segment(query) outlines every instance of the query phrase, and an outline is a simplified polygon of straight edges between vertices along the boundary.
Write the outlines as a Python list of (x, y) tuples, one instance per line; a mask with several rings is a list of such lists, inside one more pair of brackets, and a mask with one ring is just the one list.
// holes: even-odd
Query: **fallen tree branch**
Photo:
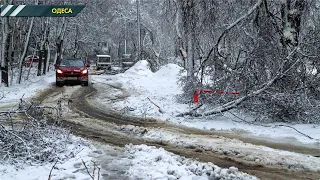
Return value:
[(49, 180), (51, 180), (51, 176), (52, 172), (56, 165), (58, 161), (57, 159), (54, 165), (53, 165), (50, 171), (50, 173), (48, 179)]
[[(61, 154), (68, 151), (67, 144), (73, 144), (73, 140), (70, 136), (70, 131), (60, 128), (54, 125), (50, 125), (48, 122), (55, 119), (49, 114), (45, 114), (45, 109), (55, 112), (55, 108), (51, 108), (47, 106), (35, 106), (34, 104), (24, 100), (20, 100), (19, 107), (15, 110), (0, 112), (1, 119), (0, 130), (0, 144), (2, 150), (0, 150), (0, 163), (11, 163), (14, 165), (19, 166), (25, 163), (42, 164), (48, 162), (53, 162), (57, 159), (64, 161), (67, 158)], [(12, 116), (16, 113), (21, 113), (26, 115), (26, 119), (19, 116)]]
[(31, 154), (29, 150), (29, 147), (25, 140), (24, 141), (21, 137), (14, 133), (9, 130), (8, 130), (1, 124), (0, 123), (0, 127), (6, 132), (12, 135), (20, 140), (20, 142), (22, 142), (26, 148), (26, 150), (29, 156), (31, 156)]
[(189, 116), (198, 117), (203, 116), (195, 111), (204, 105), (202, 104), (198, 106), (194, 108), (190, 111), (185, 113), (182, 113), (176, 116), (176, 117), (180, 117)]
[(199, 114), (191, 111), (192, 112), (183, 113), (176, 116), (181, 117), (188, 115), (195, 116), (195, 117), (204, 116), (208, 116), (210, 115), (222, 113), (230, 110), (237, 107), (241, 103), (249, 98), (259, 94), (264, 91), (271, 86), (274, 82), (274, 81), (280, 77), (280, 73), (278, 73), (274, 78), (270, 80), (266, 83), (262, 85), (262, 88), (255, 91), (245, 96), (235, 100), (229, 102), (214, 109), (210, 111), (208, 111), (203, 114)]
[(88, 174), (91, 178), (93, 180), (94, 180), (94, 178), (90, 173), (88, 168), (83, 160), (82, 161), (82, 162), (84, 166), (85, 167)]
[(294, 130), (304, 136), (310, 139), (319, 141), (320, 139), (316, 139), (304, 133), (303, 133), (295, 128), (291, 126), (285, 125), (275, 125), (274, 128), (277, 127), (285, 127), (290, 128)]
[(161, 108), (161, 107), (156, 104), (152, 101), (151, 100), (148, 96), (147, 98), (151, 103), (157, 107), (158, 107), (158, 111), (161, 113), (165, 113), (164, 112)]
[(291, 66), (284, 70), (284, 66), (291, 60), (293, 55), (297, 52), (299, 48), (295, 47), (288, 55), (284, 60), (282, 64), (281, 64), (277, 74), (271, 79), (267, 82), (259, 86), (258, 89), (250, 93), (245, 96), (229, 102), (214, 109), (206, 112), (202, 114), (199, 114), (192, 111), (184, 113), (177, 115), (177, 117), (181, 117), (189, 115), (192, 116), (196, 117), (203, 116), (207, 116), (222, 113), (230, 110), (235, 108), (240, 104), (246, 100), (259, 94), (263, 92), (269, 88), (275, 81), (282, 77), (292, 69), (300, 60), (301, 59), (298, 59), (294, 62), (291, 65)]
[(93, 177), (95, 177), (95, 170), (98, 169), (98, 175), (97, 179), (99, 180), (100, 178), (100, 168), (93, 160), (92, 162), (94, 166), (93, 173)]
[(91, 178), (93, 180), (95, 179), (95, 172), (98, 168), (98, 174), (96, 175), (98, 175), (97, 179), (99, 180), (100, 178), (100, 167), (98, 167), (94, 161), (92, 161), (93, 165), (93, 169), (92, 176), (90, 173), (88, 167), (87, 167), (85, 162), (82, 160), (82, 162), (85, 167), (88, 174)]
[(267, 127), (271, 128), (282, 127), (286, 127), (290, 128), (294, 130), (300, 134), (310, 139), (320, 141), (320, 139), (317, 139), (310, 136), (304, 133), (303, 133), (295, 128), (291, 126), (287, 125), (273, 125), (275, 126), (269, 125), (265, 125), (259, 124), (252, 122), (247, 121), (244, 119), (238, 116), (231, 112), (227, 112), (231, 114), (242, 121), (248, 124), (252, 124), (253, 125)]

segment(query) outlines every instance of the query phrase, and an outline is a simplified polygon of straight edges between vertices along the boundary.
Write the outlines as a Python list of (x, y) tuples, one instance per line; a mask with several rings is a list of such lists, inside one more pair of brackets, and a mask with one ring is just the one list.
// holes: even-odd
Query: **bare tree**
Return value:
[(33, 26), (34, 21), (34, 17), (32, 17), (31, 20), (27, 36), (25, 42), (24, 49), (20, 58), (19, 65), (18, 83), (19, 84), (21, 83), (22, 77), (22, 68), (24, 60), (26, 56), (28, 47), (29, 45), (29, 41), (31, 34), (31, 33)]
[[(8, 72), (9, 74), (8, 61), (8, 52), (10, 35), (9, 34), (9, 19), (8, 17), (4, 17), (3, 19), (2, 17), (2, 29), (3, 33), (2, 38), (2, 46), (1, 52), (2, 50), (1, 63), (1, 83), (4, 83), (8, 88), (9, 84), (9, 77)], [(7, 4), (12, 4), (12, 0), (8, 0), (8, 1), (5, 0), (4, 3)]]

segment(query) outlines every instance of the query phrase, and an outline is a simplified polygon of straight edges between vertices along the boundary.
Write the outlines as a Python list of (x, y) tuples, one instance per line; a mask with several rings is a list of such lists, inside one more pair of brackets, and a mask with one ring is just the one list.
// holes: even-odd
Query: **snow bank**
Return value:
[(152, 73), (149, 67), (149, 63), (145, 60), (140, 60), (142, 61), (139, 61), (133, 66), (127, 70), (123, 73), (125, 77), (126, 76), (147, 76), (151, 74)]
[(203, 163), (182, 157), (166, 151), (162, 148), (151, 147), (146, 145), (134, 145), (130, 144), (125, 147), (127, 152), (131, 157), (133, 166), (131, 166), (127, 174), (136, 179), (166, 179), (173, 180), (177, 179), (184, 180), (194, 180), (219, 179), (241, 180), (242, 179), (248, 180), (251, 179), (258, 179), (255, 177), (242, 172), (239, 172), (237, 168), (233, 167), (226, 169), (221, 168), (211, 163)]
[[(132, 111), (132, 115), (143, 115), (146, 117), (157, 117), (165, 120), (173, 116), (173, 115), (181, 112), (188, 108), (188, 105), (182, 104), (177, 104), (175, 100), (176, 95), (181, 94), (183, 90), (179, 87), (178, 82), (181, 72), (184, 69), (174, 64), (168, 64), (160, 68), (157, 72), (153, 73), (150, 71), (149, 66), (147, 61), (140, 61), (124, 73), (113, 76), (108, 76), (105, 82), (110, 85), (115, 86), (126, 89), (126, 92), (131, 96), (124, 101), (117, 102), (112, 104), (116, 110), (120, 110), (126, 107), (130, 107), (130, 109), (135, 109), (135, 111)], [(159, 109), (152, 103), (159, 105), (164, 114), (160, 114)], [(101, 82), (103, 77), (97, 77), (96, 81), (97, 80)]]
[(55, 72), (52, 71), (45, 76), (39, 76), (31, 75), (28, 81), (25, 81), (20, 84), (15, 84), (9, 87), (1, 87), (0, 85), (0, 93), (2, 94), (3, 93), (4, 94), (4, 98), (0, 100), (1, 103), (4, 103), (19, 100), (22, 96), (25, 98), (29, 98), (35, 95), (42, 90), (46, 88), (55, 82)]

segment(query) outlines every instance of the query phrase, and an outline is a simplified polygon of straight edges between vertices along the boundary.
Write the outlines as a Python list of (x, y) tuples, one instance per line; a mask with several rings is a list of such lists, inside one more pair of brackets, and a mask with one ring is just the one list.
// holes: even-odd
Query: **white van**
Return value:
[(103, 69), (106, 70), (110, 70), (111, 68), (111, 56), (109, 55), (97, 55), (96, 67), (98, 71), (99, 70)]

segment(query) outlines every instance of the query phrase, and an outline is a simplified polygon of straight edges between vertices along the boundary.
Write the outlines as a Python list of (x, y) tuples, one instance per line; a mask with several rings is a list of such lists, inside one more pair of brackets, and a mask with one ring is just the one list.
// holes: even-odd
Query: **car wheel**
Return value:
[(85, 85), (83, 86), (88, 86), (88, 81), (87, 81), (83, 83)]
[(56, 86), (61, 87), (64, 85), (60, 82), (57, 82), (56, 80)]

